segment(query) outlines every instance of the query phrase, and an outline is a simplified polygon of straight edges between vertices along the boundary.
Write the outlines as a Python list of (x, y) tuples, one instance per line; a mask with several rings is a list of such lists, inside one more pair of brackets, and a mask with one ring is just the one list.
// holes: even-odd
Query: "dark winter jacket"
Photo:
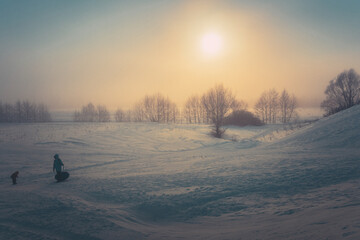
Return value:
[(53, 171), (56, 170), (57, 172), (61, 172), (62, 170), (62, 166), (64, 166), (64, 165), (61, 159), (59, 158), (55, 158), (54, 160), (53, 167)]

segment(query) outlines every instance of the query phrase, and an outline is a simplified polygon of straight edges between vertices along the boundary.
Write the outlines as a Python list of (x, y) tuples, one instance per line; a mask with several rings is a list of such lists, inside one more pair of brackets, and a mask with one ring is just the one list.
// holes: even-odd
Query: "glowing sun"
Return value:
[(209, 55), (207, 56), (212, 56), (220, 54), (223, 48), (223, 40), (221, 35), (215, 32), (210, 32), (203, 35), (203, 36), (201, 40), (201, 48), (204, 54)]

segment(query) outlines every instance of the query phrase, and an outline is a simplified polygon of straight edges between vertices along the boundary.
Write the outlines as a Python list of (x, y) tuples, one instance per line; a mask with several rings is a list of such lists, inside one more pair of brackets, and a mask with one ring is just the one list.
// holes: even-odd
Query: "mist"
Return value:
[[(0, 90), (1, 100), (11, 102), (25, 99), (37, 102), (45, 102), (53, 110), (73, 110), (90, 101), (106, 105), (111, 109), (122, 108), (130, 108), (141, 98), (147, 94), (161, 93), (172, 98), (178, 105), (184, 104), (186, 98), (194, 94), (198, 94), (218, 83), (222, 83), (233, 90), (237, 97), (253, 105), (263, 91), (274, 87), (278, 90), (287, 89), (295, 94), (304, 107), (318, 107), (324, 96), (324, 91), (328, 82), (344, 69), (360, 68), (359, 45), (351, 39), (338, 38), (340, 32), (359, 32), (349, 24), (345, 29), (341, 26), (332, 26), (337, 31), (325, 31), (322, 24), (329, 16), (325, 14), (321, 19), (307, 18), (313, 13), (305, 12), (308, 2), (295, 6), (289, 3), (287, 7), (288, 13), (280, 13), (278, 8), (270, 8), (266, 5), (226, 1), (221, 3), (216, 1), (209, 2), (175, 1), (171, 3), (158, 2), (129, 4), (125, 2), (100, 4), (93, 2), (86, 4), (80, 2), (74, 6), (52, 2), (45, 4), (41, 1), (32, 6), (25, 2), (20, 5), (22, 17), (16, 18), (10, 14), (18, 9), (5, 0), (2, 4), (3, 18), (7, 19), (1, 23), (2, 40), (0, 46)], [(208, 58), (201, 53), (200, 39), (209, 29), (218, 32), (223, 39), (224, 48), (219, 56)], [(343, 23), (353, 23), (354, 18), (344, 18)], [(331, 5), (323, 10), (331, 12), (335, 6)], [(59, 4), (64, 13), (55, 10)], [(297, 14), (291, 14), (295, 11), (301, 11)]]

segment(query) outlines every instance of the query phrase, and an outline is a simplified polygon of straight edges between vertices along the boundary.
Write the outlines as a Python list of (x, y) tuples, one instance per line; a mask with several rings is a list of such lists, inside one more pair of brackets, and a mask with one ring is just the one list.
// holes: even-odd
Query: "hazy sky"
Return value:
[[(318, 105), (324, 98), (323, 92), (329, 81), (345, 69), (353, 68), (360, 73), (360, 0), (305, 0), (221, 1), (171, 0), (115, 1), (75, 0), (69, 1), (39, 0), (0, 0), (0, 101), (12, 103), (17, 100), (26, 100), (45, 103), (52, 109), (76, 109), (89, 102), (106, 105), (110, 108), (128, 108), (145, 95), (159, 92), (181, 105), (190, 95), (202, 93), (217, 83), (222, 83), (251, 106), (266, 89), (275, 88), (279, 91), (285, 88), (298, 97), (303, 105)], [(211, 34), (219, 38), (220, 45), (214, 54), (204, 51), (204, 37)]]

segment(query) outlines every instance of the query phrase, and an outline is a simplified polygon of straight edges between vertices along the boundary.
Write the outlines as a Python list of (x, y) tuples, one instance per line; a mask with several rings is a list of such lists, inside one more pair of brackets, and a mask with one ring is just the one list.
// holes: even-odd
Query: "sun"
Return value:
[(204, 34), (201, 39), (201, 49), (204, 54), (208, 56), (215, 56), (220, 54), (223, 48), (223, 40), (222, 36), (218, 33), (214, 32), (209, 32), (205, 34)]

